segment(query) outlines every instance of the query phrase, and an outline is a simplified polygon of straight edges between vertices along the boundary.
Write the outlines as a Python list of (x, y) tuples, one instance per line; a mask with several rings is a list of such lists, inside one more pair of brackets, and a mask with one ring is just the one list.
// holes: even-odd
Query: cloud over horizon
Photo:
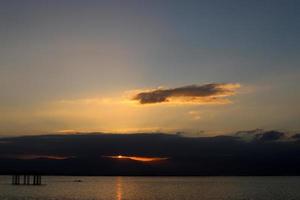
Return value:
[(0, 138), (0, 173), (11, 174), (17, 171), (35, 170), (41, 174), (62, 175), (173, 175), (254, 175), (300, 175), (300, 161), (299, 157), (300, 147), (300, 139), (299, 134), (286, 131), (256, 129), (248, 131), (241, 131), (231, 134), (214, 136), (188, 137), (181, 134), (169, 134), (161, 132), (154, 133), (126, 134), (94, 133), (68, 134), (60, 134), (12, 137)]
[(236, 94), (236, 90), (241, 87), (239, 83), (209, 83), (211, 84), (197, 85), (190, 85), (181, 87), (165, 89), (161, 89), (161, 88), (137, 93), (132, 99), (133, 100), (137, 101), (141, 104), (169, 103), (182, 103), (205, 104), (226, 104), (231, 102), (227, 97), (232, 96)]

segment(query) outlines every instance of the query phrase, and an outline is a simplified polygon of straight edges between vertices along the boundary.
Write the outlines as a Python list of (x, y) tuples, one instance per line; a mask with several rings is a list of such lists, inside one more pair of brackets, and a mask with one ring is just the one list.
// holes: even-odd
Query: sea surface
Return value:
[[(11, 185), (11, 176), (0, 176), (0, 199), (3, 200), (300, 200), (300, 177), (75, 177), (53, 176), (42, 177), (43, 186), (19, 186)], [(80, 180), (83, 182), (74, 182)]]

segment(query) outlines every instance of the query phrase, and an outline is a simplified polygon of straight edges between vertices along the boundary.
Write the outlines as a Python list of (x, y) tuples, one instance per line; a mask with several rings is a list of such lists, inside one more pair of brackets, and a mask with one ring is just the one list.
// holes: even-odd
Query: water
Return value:
[[(3, 200), (296, 200), (300, 199), (300, 177), (60, 177), (56, 176), (50, 177), (43, 177), (44, 186), (16, 186), (10, 185), (11, 176), (0, 176), (0, 199)], [(73, 182), (79, 179), (84, 182)]]

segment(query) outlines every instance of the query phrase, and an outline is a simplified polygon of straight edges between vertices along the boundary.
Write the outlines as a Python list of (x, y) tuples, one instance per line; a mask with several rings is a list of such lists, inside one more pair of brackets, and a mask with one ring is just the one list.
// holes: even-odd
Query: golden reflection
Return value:
[(117, 177), (116, 180), (116, 200), (122, 200), (122, 177)]
[(166, 157), (149, 157), (133, 156), (127, 156), (119, 155), (115, 155), (113, 156), (104, 156), (102, 157), (106, 157), (114, 159), (127, 159), (136, 161), (147, 162), (160, 161), (170, 159)]

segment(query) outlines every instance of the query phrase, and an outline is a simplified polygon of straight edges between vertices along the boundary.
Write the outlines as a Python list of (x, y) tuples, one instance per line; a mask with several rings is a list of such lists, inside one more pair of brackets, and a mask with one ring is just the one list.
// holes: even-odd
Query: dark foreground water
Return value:
[[(300, 200), (300, 177), (54, 177), (43, 177), (44, 186), (16, 186), (10, 185), (10, 176), (0, 176), (0, 199), (15, 200), (69, 200), (73, 199), (78, 200), (102, 199), (109, 200), (193, 200), (293, 200)], [(79, 179), (83, 182), (73, 182)]]

